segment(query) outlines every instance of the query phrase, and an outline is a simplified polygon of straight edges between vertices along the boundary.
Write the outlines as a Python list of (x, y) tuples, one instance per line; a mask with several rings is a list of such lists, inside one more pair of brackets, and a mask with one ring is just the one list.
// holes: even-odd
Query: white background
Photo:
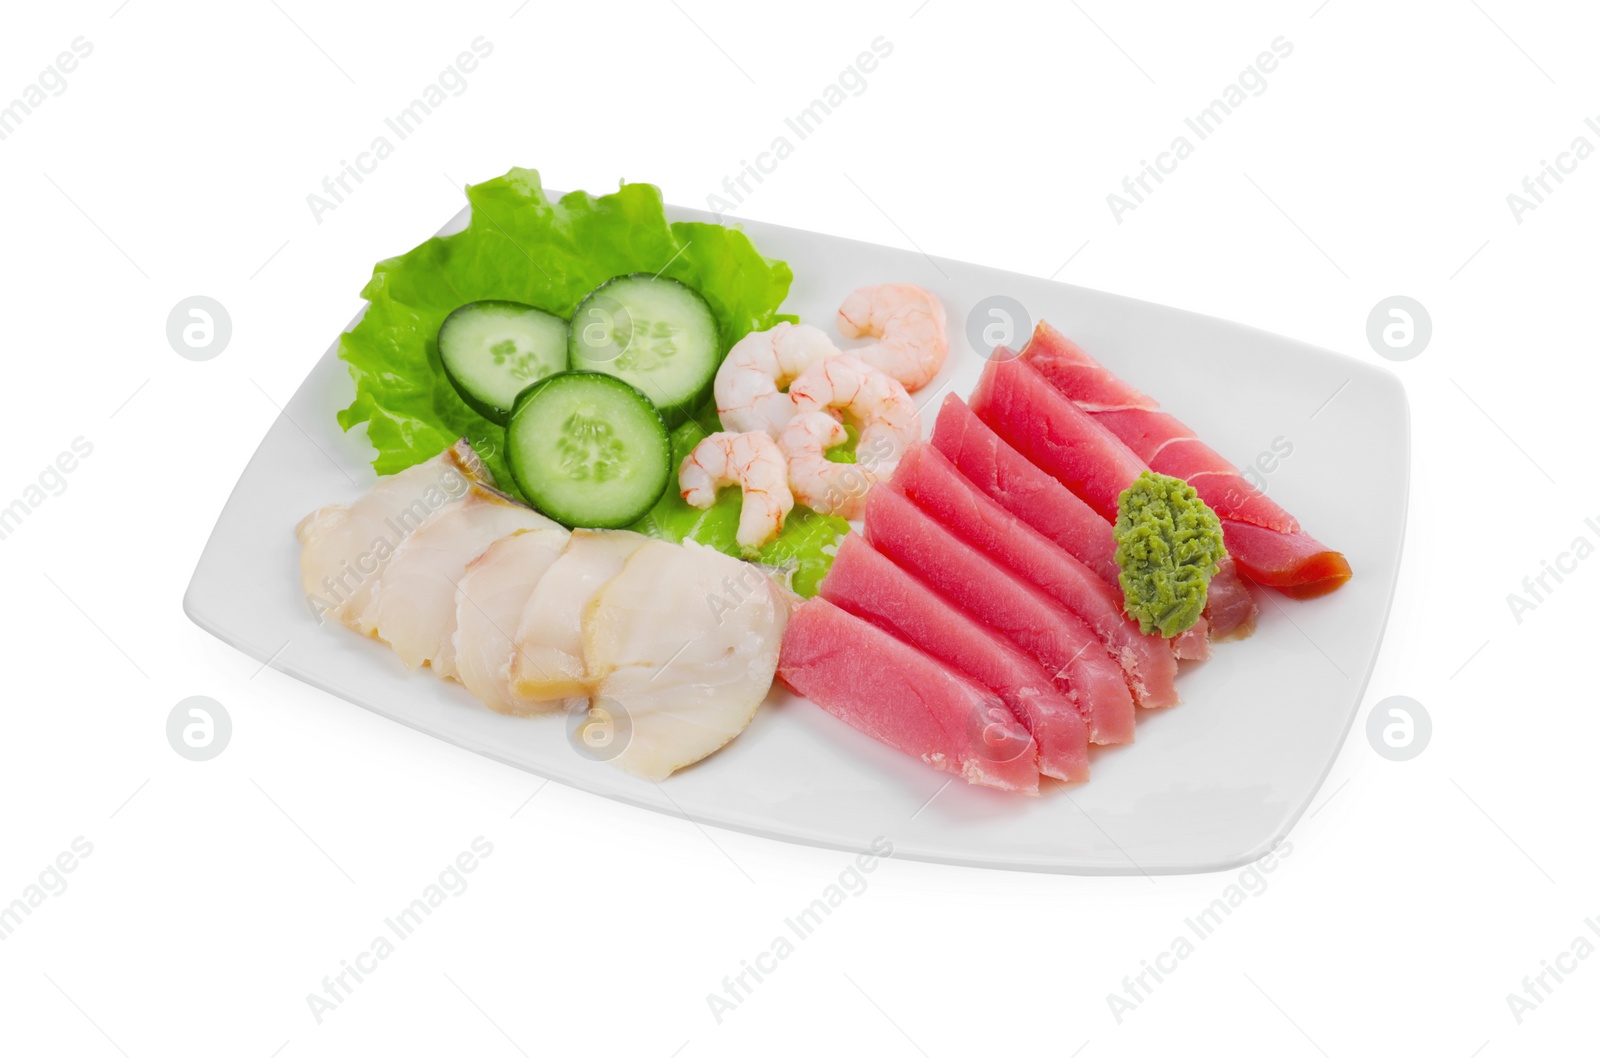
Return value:
[[(1592, 1051), (1600, 957), (1587, 960), (1518, 1025), (1506, 1001), (1596, 917), (1594, 606), (1600, 563), (1584, 563), (1518, 624), (1505, 599), (1600, 516), (1591, 476), (1600, 159), (1587, 161), (1519, 224), (1505, 198), (1600, 116), (1592, 9), (1501, 0), (1191, 4), (822, 3), (765, 13), (735, 2), (357, 4), (104, 2), (13, 7), (0, 34), (0, 103), (82, 35), (94, 51), (0, 146), (7, 371), (0, 505), (15, 499), (78, 436), (94, 451), (0, 548), (9, 674), (0, 761), (0, 903), (10, 902), (80, 834), (95, 850), (0, 948), (0, 1048), (9, 1053), (178, 1054), (964, 1054), (1023, 1047), (1058, 1056), (1165, 1053), (1536, 1055)], [(621, 177), (657, 182), (670, 202), (700, 207), (879, 35), (893, 55), (733, 213), (1046, 276), (1236, 319), (1375, 362), (1364, 321), (1380, 298), (1405, 293), (1431, 312), (1434, 338), (1419, 358), (1394, 365), (1412, 400), (1414, 485), (1404, 568), (1384, 649), (1347, 746), (1265, 892), (1253, 897), (1119, 1025), (1106, 1001), (1238, 875), (1090, 880), (889, 862), (720, 1025), (705, 1001), (848, 865), (849, 856), (717, 831), (609, 803), (454, 750), (261, 667), (189, 625), (179, 599), (217, 510), (281, 403), (355, 311), (372, 262), (418, 243), (462, 205), (460, 185), (527, 164), (553, 187), (609, 191)], [(495, 846), (469, 885), (319, 1025), (305, 1000), (479, 834)], [(1253, 96), (1140, 207), (1115, 222), (1105, 199), (1280, 35), (1295, 49)], [(479, 35), (495, 49), (452, 97), (319, 224), (305, 201)], [(164, 337), (168, 310), (194, 293), (220, 299), (233, 319), (232, 344), (211, 362), (181, 360)], [(198, 693), (224, 702), (235, 726), (227, 751), (207, 764), (180, 759), (164, 735), (173, 704)], [(1415, 760), (1394, 764), (1368, 746), (1367, 711), (1397, 693), (1420, 699), (1433, 717), (1433, 740)]]

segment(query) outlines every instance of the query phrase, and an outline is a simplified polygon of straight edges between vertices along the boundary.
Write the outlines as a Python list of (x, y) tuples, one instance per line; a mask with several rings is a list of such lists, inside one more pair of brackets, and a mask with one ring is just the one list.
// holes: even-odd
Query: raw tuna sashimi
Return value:
[(1283, 532), (1295, 532), (1299, 527), (1295, 519), (1243, 477), (1232, 464), (1202, 442), (1176, 418), (1160, 411), (1158, 402), (1123, 382), (1048, 323), (1040, 322), (1021, 355), (1079, 407), (1092, 414), (1154, 470), (1187, 481), (1221, 517), (1245, 521)]
[[(1086, 564), (1120, 592), (1120, 581), (1111, 524), (1056, 479), (1031, 462), (984, 423), (958, 396), (951, 395), (943, 402), (931, 442), (968, 477), (1001, 505)], [(1212, 582), (1207, 614), (1212, 634), (1218, 639), (1248, 636), (1254, 629), (1256, 605), (1230, 558), (1225, 558)], [(1180, 658), (1191, 655), (1203, 657), (1205, 651), (1175, 650)]]
[(998, 697), (885, 631), (820, 597), (802, 603), (788, 619), (777, 670), (784, 682), (828, 712), (871, 737), (977, 785), (1037, 794), (1039, 775), (1034, 742)]
[(1207, 446), (1176, 418), (1161, 411), (1126, 409), (1093, 413), (1095, 420), (1128, 445), (1131, 450), (1158, 472), (1186, 481), (1220, 517), (1255, 524), (1290, 533), (1299, 529), (1297, 521), (1238, 472), (1236, 467)]
[(1223, 521), (1224, 537), (1228, 550), (1243, 573), (1256, 582), (1276, 589), (1291, 597), (1302, 599), (1316, 597), (1335, 590), (1349, 580), (1352, 574), (1351, 568), (1342, 554), (1326, 547), (1304, 532), (1282, 533), (1237, 521)]
[(1075, 693), (1090, 723), (1090, 739), (1097, 743), (1126, 743), (1134, 738), (1134, 702), (1122, 671), (1088, 626), (1050, 597), (963, 542), (895, 489), (877, 488), (869, 494), (864, 522), (867, 538), (878, 551), (926, 583), (978, 621), (996, 630), (1036, 659)]
[(998, 633), (972, 619), (876, 550), (860, 534), (850, 533), (841, 542), (830, 571), (820, 584), (820, 596), (914, 645), (1000, 696), (1037, 742), (1037, 766), (1043, 774), (1069, 781), (1088, 779), (1088, 726), (1081, 712), (1036, 661)]
[(973, 547), (995, 559), (1018, 576), (1045, 592), (1094, 630), (1104, 647), (1121, 665), (1138, 702), (1145, 707), (1170, 706), (1179, 701), (1174, 682), (1177, 668), (1171, 647), (1158, 637), (1141, 634), (1139, 627), (1123, 613), (1121, 590), (1113, 588), (1093, 571), (979, 490), (937, 449), (921, 443), (907, 450), (891, 481), (891, 487), (904, 492), (917, 505)]
[[(1209, 586), (1205, 614), (1210, 626), (1210, 638), (1214, 640), (1245, 638), (1253, 633), (1258, 608), (1246, 582), (1239, 574), (1231, 555), (1224, 557)], [(1226, 540), (1227, 531), (1225, 522), (1224, 535)]]
[(1116, 521), (1118, 496), (1148, 467), (1128, 447), (1053, 386), (1028, 360), (1001, 355), (990, 360), (969, 402), (974, 413), (1019, 452), (1077, 494), (1105, 520)]
[(1021, 354), (1053, 385), (1117, 437), (1154, 470), (1185, 480), (1225, 522), (1259, 527), (1289, 539), (1277, 539), (1265, 533), (1235, 533), (1228, 537), (1228, 546), (1246, 576), (1296, 597), (1309, 597), (1337, 589), (1352, 575), (1344, 557), (1304, 534), (1296, 520), (1173, 416), (1159, 411), (1157, 403), (1121, 381), (1071, 341), (1046, 323), (1040, 323)]
[[(1027, 360), (991, 360), (972, 398), (972, 411), (1017, 450), (1085, 500), (1111, 522), (1117, 517), (1117, 497), (1148, 467), (1131, 450), (1051, 384)], [(1218, 637), (1248, 633), (1253, 627), (1255, 604), (1248, 591), (1237, 585), (1229, 564), (1225, 561), (1212, 583), (1217, 585), (1225, 619), (1215, 623), (1213, 630)], [(1180, 657), (1193, 655), (1194, 651), (1180, 651)]]
[(1171, 653), (1179, 660), (1204, 660), (1210, 657), (1210, 647), (1208, 637), (1210, 627), (1203, 615), (1194, 625), (1169, 640)]
[(1055, 385), (1089, 413), (1135, 409), (1158, 410), (1159, 403), (1114, 374), (1046, 322), (1040, 321), (1021, 353), (1028, 359)]
[(1036, 466), (979, 419), (958, 395), (950, 394), (942, 403), (931, 443), (996, 502), (1083, 562), (1113, 586), (1118, 585), (1119, 569), (1115, 560), (1115, 543), (1110, 523), (1048, 473)]

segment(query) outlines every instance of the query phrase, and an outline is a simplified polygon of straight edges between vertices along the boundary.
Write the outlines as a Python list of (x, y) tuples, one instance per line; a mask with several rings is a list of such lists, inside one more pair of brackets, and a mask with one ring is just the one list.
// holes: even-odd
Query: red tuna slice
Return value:
[(1196, 623), (1168, 641), (1173, 655), (1180, 660), (1204, 660), (1210, 657), (1210, 648), (1208, 636), (1210, 626), (1203, 615)]
[(1218, 641), (1247, 637), (1253, 633), (1258, 609), (1247, 583), (1239, 574), (1232, 555), (1224, 557), (1208, 588), (1206, 613), (1211, 629), (1211, 638)]
[[(1320, 594), (1339, 588), (1352, 574), (1345, 558), (1301, 532), (1295, 519), (1241, 476), (1231, 464), (1201, 442), (1175, 418), (1145, 406), (1113, 407), (1115, 401), (1127, 402), (1131, 387), (1109, 388), (1103, 379), (1114, 377), (1100, 365), (1097, 373), (1083, 366), (1093, 359), (1047, 324), (1039, 324), (1019, 360), (1032, 366), (1052, 386), (1075, 387), (1058, 390), (1068, 403), (1081, 398), (1086, 408), (1097, 409), (1091, 418), (1117, 438), (1134, 458), (1146, 460), (1154, 470), (1187, 480), (1223, 520), (1228, 547), (1243, 575), (1297, 598)], [(1039, 463), (1114, 521), (1115, 501), (1107, 508), (1104, 482), (1095, 482), (1069, 451), (1057, 454), (1053, 463)], [(1246, 609), (1240, 599), (1237, 628), (1253, 628), (1254, 602)], [(1034, 400), (1030, 387), (1013, 378), (1011, 388)], [(1039, 462), (1032, 448), (1013, 441), (1019, 449)], [(990, 421), (974, 395), (973, 405), (982, 419)], [(1086, 479), (1080, 485), (1062, 473), (1074, 473)], [(1054, 428), (1057, 435), (1071, 436), (1060, 422)], [(1099, 379), (1092, 386), (1084, 379)], [(1052, 439), (1047, 432), (1041, 444)], [(1224, 596), (1230, 595), (1224, 580)]]
[(1093, 571), (995, 502), (965, 478), (941, 452), (925, 443), (908, 448), (891, 480), (891, 486), (907, 494), (917, 505), (958, 536), (1049, 595), (1093, 629), (1108, 652), (1120, 663), (1139, 704), (1147, 707), (1170, 706), (1180, 701), (1174, 684), (1177, 668), (1171, 647), (1159, 637), (1145, 635), (1123, 612), (1121, 591), (1110, 586)]
[(1304, 532), (1285, 534), (1241, 522), (1225, 521), (1223, 525), (1227, 548), (1241, 571), (1252, 580), (1274, 588), (1293, 598), (1304, 599), (1326, 594), (1342, 586), (1352, 575), (1351, 567), (1343, 555), (1326, 547)]
[(1110, 523), (1054, 478), (1037, 467), (981, 421), (958, 396), (951, 393), (942, 404), (931, 441), (965, 476), (1006, 509), (1099, 574), (1109, 585), (1118, 586), (1120, 570), (1115, 560), (1115, 543)]
[(1133, 409), (1095, 413), (1094, 417), (1156, 471), (1186, 481), (1221, 518), (1251, 523), (1282, 532), (1295, 532), (1300, 528), (1296, 520), (1239, 472), (1237, 468), (1198, 439), (1180, 421), (1163, 412)]
[(1039, 775), (1034, 742), (999, 698), (894, 636), (818, 597), (802, 603), (791, 615), (784, 634), (777, 672), (786, 684), (834, 716), (879, 741), (977, 785), (1037, 795)]
[(972, 617), (1008, 638), (1074, 692), (1090, 724), (1090, 740), (1097, 743), (1128, 743), (1134, 738), (1134, 702), (1120, 666), (1106, 651), (1089, 627), (1054, 600), (966, 544), (892, 488), (876, 488), (868, 496), (865, 515), (865, 533), (875, 549), (931, 587)]
[(1081, 712), (1036, 662), (1001, 635), (973, 620), (877, 551), (860, 534), (850, 533), (841, 542), (830, 571), (820, 584), (819, 595), (836, 605), (896, 635), (997, 694), (1032, 735), (1038, 748), (1037, 767), (1043, 774), (1073, 782), (1088, 779), (1088, 726)]
[(1113, 433), (1154, 470), (1187, 481), (1221, 517), (1244, 521), (1288, 533), (1300, 529), (1295, 519), (1241, 475), (1231, 463), (1203, 443), (1179, 420), (1158, 410), (1159, 404), (1119, 379), (1077, 345), (1047, 323), (1041, 321), (1021, 353), (1054, 386)]
[[(1292, 516), (1241, 475), (1233, 465), (1201, 441), (1176, 418), (1158, 411), (1155, 402), (1141, 403), (1128, 396), (1142, 397), (1047, 323), (1041, 322), (1024, 348), (1022, 355), (1065, 395), (1089, 412), (1155, 470), (1187, 481), (1221, 517), (1291, 534), (1299, 532), (1300, 526)], [(1303, 543), (1283, 545), (1304, 549)], [(1316, 568), (1306, 574), (1316, 576)]]
[[(991, 360), (971, 398), (971, 411), (1025, 458), (1086, 501), (1108, 525), (1117, 517), (1117, 497), (1148, 467), (1130, 448), (1055, 388), (1027, 360)], [(1234, 628), (1254, 621), (1254, 601), (1250, 598), (1248, 610), (1238, 615)], [(1228, 589), (1229, 577), (1223, 576), (1223, 598), (1238, 597)], [(1205, 656), (1188, 647), (1179, 656)]]
[(1026, 360), (1002, 355), (990, 360), (969, 402), (974, 413), (1021, 454), (1062, 483), (1108, 521), (1117, 519), (1117, 498), (1147, 467), (1126, 445), (1054, 387)]
[(1048, 379), (1088, 412), (1137, 408), (1155, 410), (1159, 404), (1115, 375), (1049, 324), (1041, 320), (1022, 351)]

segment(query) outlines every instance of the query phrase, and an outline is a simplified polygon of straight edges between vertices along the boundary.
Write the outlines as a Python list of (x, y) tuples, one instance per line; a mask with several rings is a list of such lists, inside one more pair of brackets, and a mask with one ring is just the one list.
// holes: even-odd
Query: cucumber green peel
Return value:
[[(576, 191), (553, 201), (543, 190), (536, 170), (514, 168), (502, 176), (466, 188), (472, 211), (468, 228), (456, 234), (432, 238), (406, 253), (379, 263), (361, 294), (369, 303), (364, 317), (340, 339), (339, 354), (351, 371), (357, 396), (337, 417), (346, 431), (362, 423), (377, 454), (372, 466), (382, 476), (430, 459), (463, 436), (470, 441), (503, 487), (515, 488), (507, 463), (505, 431), (467, 406), (445, 376), (438, 360), (437, 333), (448, 314), (469, 301), (502, 300), (524, 303), (566, 319), (589, 292), (612, 277), (641, 272), (676, 279), (703, 296), (716, 319), (723, 353), (745, 334), (795, 318), (778, 313), (793, 278), (787, 263), (763, 258), (744, 233), (718, 224), (667, 221), (659, 188), (643, 183), (625, 183), (614, 193), (598, 197)], [(671, 487), (636, 529), (670, 540), (694, 539), (739, 556), (735, 535), (740, 498), (736, 489), (726, 490), (709, 512), (691, 508)], [(831, 559), (829, 553), (845, 523), (796, 510), (769, 549), (780, 549), (794, 565), (796, 588), (809, 595)], [(697, 417), (714, 425), (714, 408), (704, 407), (673, 433), (675, 469)]]
[(1127, 613), (1138, 621), (1144, 634), (1155, 632), (1169, 639), (1194, 626), (1204, 611), (1210, 582), (1226, 552), (1220, 520), (1191, 487), (1179, 479), (1147, 470), (1118, 497), (1118, 516), (1114, 526), (1115, 554)]
[(631, 525), (655, 507), (676, 476), (668, 430), (658, 409), (645, 394), (617, 377), (594, 372), (560, 372), (533, 385), (517, 403), (508, 428), (509, 460), (516, 486), (540, 510), (568, 527), (621, 528)]

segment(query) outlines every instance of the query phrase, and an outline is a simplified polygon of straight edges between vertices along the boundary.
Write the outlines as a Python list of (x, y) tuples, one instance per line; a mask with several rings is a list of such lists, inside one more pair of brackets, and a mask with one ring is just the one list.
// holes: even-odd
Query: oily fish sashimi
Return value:
[(1120, 665), (1110, 656), (1087, 625), (1045, 593), (1015, 575), (995, 559), (973, 548), (895, 489), (879, 489), (868, 498), (864, 534), (874, 548), (943, 596), (951, 605), (998, 632), (1035, 659), (1075, 697), (1090, 725), (1090, 740), (1099, 744), (1119, 744), (1134, 741), (1134, 700)]
[(455, 596), (469, 564), (494, 542), (517, 531), (561, 528), (535, 511), (486, 486), (472, 484), (464, 496), (431, 516), (398, 547), (380, 574), (372, 598), (357, 620), (359, 630), (388, 643), (410, 669), (429, 663), (440, 676), (454, 677), (454, 637), (457, 609)]
[[(300, 523), (302, 581), (315, 612), (336, 614), (349, 627), (389, 644), (409, 669), (427, 665), (443, 678), (457, 678), (458, 619), (464, 611), (475, 629), (485, 625), (473, 604), (502, 616), (515, 601), (516, 588), (498, 583), (509, 569), (520, 569), (529, 589), (542, 571), (541, 558), (495, 561), (496, 577), (473, 569), (494, 545), (522, 533), (533, 533), (548, 552), (560, 552), (568, 533), (552, 521), (495, 489), (489, 472), (464, 439), (439, 456), (379, 481), (352, 505), (322, 509)], [(513, 554), (532, 542), (506, 546)], [(497, 638), (504, 638), (505, 628), (493, 628)], [(469, 585), (463, 602), (461, 585)]]
[[(712, 548), (690, 542), (678, 545), (652, 540), (639, 547), (592, 601), (584, 617), (584, 659), (593, 684), (589, 723), (604, 725), (598, 733), (579, 727), (579, 739), (610, 747), (609, 760), (628, 771), (655, 782), (719, 749), (743, 730), (771, 688), (789, 608), (771, 581), (747, 565)], [(746, 589), (730, 607), (719, 587), (730, 580)]]
[(576, 530), (562, 553), (534, 587), (518, 621), (515, 634), (517, 648), (508, 665), (514, 695), (525, 700), (554, 701), (587, 695), (591, 684), (584, 656), (582, 630), (584, 614), (601, 589), (621, 571), (626, 560), (650, 538), (627, 530)]
[(1033, 737), (1037, 745), (1037, 768), (1042, 773), (1068, 782), (1088, 779), (1088, 726), (1070, 694), (1066, 694), (1037, 662), (999, 633), (952, 606), (929, 587), (872, 548), (861, 534), (851, 533), (841, 541), (833, 567), (820, 585), (820, 597), (910, 644), (997, 695)]
[(1295, 519), (1177, 419), (1160, 411), (1156, 402), (1125, 383), (1047, 323), (1040, 323), (1021, 354), (1044, 378), (1157, 471), (1184, 480), (1224, 521), (1228, 548), (1239, 568), (1251, 579), (1296, 598), (1310, 598), (1336, 590), (1352, 577), (1346, 557), (1307, 535)]
[(790, 687), (850, 726), (937, 769), (958, 775), (970, 784), (1033, 795), (1040, 791), (1036, 743), (998, 696), (874, 624), (818, 596), (797, 607), (783, 645), (780, 675)]
[[(991, 359), (969, 401), (975, 416), (1030, 462), (1063, 484), (1110, 523), (1117, 520), (1119, 499), (1150, 467), (1090, 414), (1050, 383), (1029, 359), (1017, 357)], [(1224, 558), (1211, 584), (1218, 590), (1211, 617), (1226, 617), (1226, 625), (1219, 620), (1213, 629), (1217, 639), (1246, 634), (1253, 628), (1255, 606), (1247, 590), (1237, 580), (1233, 563)], [(1193, 643), (1182, 636), (1172, 642), (1181, 657), (1204, 657), (1205, 642)]]
[(469, 444), (463, 439), (435, 457), (380, 480), (354, 503), (329, 505), (303, 518), (294, 531), (301, 546), (300, 560), (302, 587), (319, 619), (330, 616), (355, 629), (376, 588), (379, 571), (405, 539), (442, 508), (463, 496), (472, 484), (492, 485), (490, 474)]
[[(1019, 740), (1000, 738), (981, 692), (992, 693), (1033, 740), (1031, 769), (1069, 782), (1088, 778), (1088, 744), (1132, 742), (1135, 705), (1175, 705), (1177, 657), (1202, 657), (1210, 648), (1198, 609), (1190, 629), (1171, 641), (1144, 632), (1125, 612), (1112, 516), (1147, 469), (1133, 452), (1050, 385), (1027, 362), (998, 358), (990, 363), (969, 407), (953, 394), (943, 404), (931, 443), (910, 445), (884, 490), (874, 490), (865, 503), (865, 537), (846, 537), (817, 598), (797, 610), (784, 645), (780, 676), (823, 709), (881, 741), (977, 784), (1012, 790), (1029, 790), (1029, 773), (1011, 756), (994, 752)], [(1217, 610), (1236, 628), (1253, 604), (1245, 591)]]
[(528, 715), (558, 708), (561, 700), (545, 701), (518, 694), (510, 679), (509, 667), (517, 650), (516, 633), (531, 595), (568, 546), (570, 534), (557, 528), (515, 532), (494, 542), (469, 564), (456, 592), (456, 624), (453, 636), (455, 677), (477, 698), (496, 711), (513, 715)]
[[(969, 481), (1006, 510), (1096, 572), (1110, 586), (1120, 590), (1112, 524), (1054, 477), (1036, 465), (984, 423), (957, 394), (948, 394), (940, 408), (931, 443), (951, 461)], [(1207, 633), (1217, 639), (1241, 638), (1253, 632), (1257, 607), (1229, 557), (1225, 558), (1211, 582), (1205, 618), (1172, 643), (1178, 658), (1204, 658), (1208, 652)]]
[[(568, 531), (491, 488), (487, 473), (464, 443), (426, 463), (381, 481), (368, 495), (347, 506), (325, 508), (300, 523), (302, 578), (318, 614), (333, 613), (350, 626), (389, 644), (409, 667), (429, 666), (440, 678), (455, 679), (496, 712), (526, 717), (594, 703), (578, 732), (584, 745), (596, 714), (625, 725), (608, 753), (591, 755), (656, 780), (711, 753), (742, 731), (771, 686), (788, 609), (787, 597), (760, 570), (700, 544), (682, 546), (623, 531)], [(736, 605), (726, 603), (729, 583), (743, 586)], [(449, 488), (436, 483), (440, 474), (455, 475)]]
[(1093, 629), (1109, 653), (1123, 666), (1139, 704), (1147, 707), (1170, 706), (1179, 701), (1174, 681), (1178, 669), (1171, 648), (1159, 638), (1141, 633), (1138, 625), (1124, 614), (1122, 595), (1087, 566), (1008, 511), (970, 482), (937, 448), (927, 444), (914, 446), (902, 461), (891, 482), (923, 510), (973, 547), (995, 558), (1022, 579), (1043, 591)]

